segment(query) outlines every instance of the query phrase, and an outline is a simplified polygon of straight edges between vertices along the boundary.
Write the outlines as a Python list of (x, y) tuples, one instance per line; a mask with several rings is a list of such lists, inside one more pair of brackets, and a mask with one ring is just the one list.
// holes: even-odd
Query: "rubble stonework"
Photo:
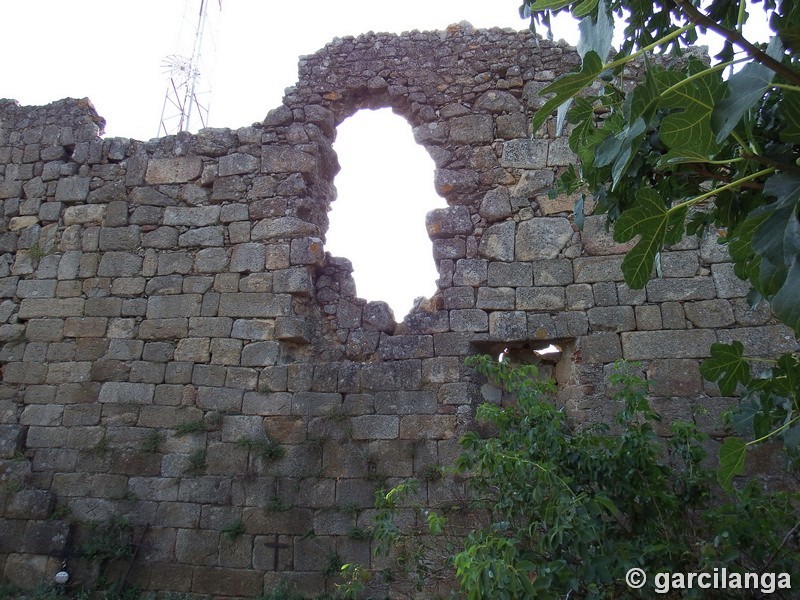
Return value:
[[(309, 594), (331, 589), (330, 560), (370, 564), (370, 542), (350, 535), (353, 526), (367, 526), (377, 482), (424, 475), (432, 466), (451, 462), (478, 403), (499, 395), (464, 366), (466, 355), (510, 349), (524, 355), (555, 342), (562, 350), (548, 368), (559, 385), (559, 398), (579, 423), (609, 417), (614, 411), (605, 394), (605, 376), (617, 358), (641, 361), (658, 408), (671, 418), (688, 418), (697, 407), (710, 407), (709, 430), (726, 400), (700, 378), (699, 365), (714, 341), (742, 340), (752, 353), (773, 354), (794, 348), (795, 337), (762, 307), (750, 309), (726, 254), (712, 239), (688, 239), (662, 253), (660, 274), (639, 291), (625, 286), (619, 265), (628, 246), (613, 244), (600, 216), (587, 216), (582, 232), (573, 223), (572, 201), (547, 197), (559, 172), (576, 160), (563, 137), (529, 135), (541, 88), (580, 62), (573, 48), (507, 30), (475, 30), (465, 24), (442, 31), (338, 39), (300, 62), (299, 81), (262, 123), (238, 129), (210, 129), (147, 141), (100, 137), (104, 123), (87, 100), (64, 100), (38, 108), (0, 100), (0, 365), (0, 572), (2, 580), (27, 585), (50, 580), (64, 560), (78, 574), (92, 570), (76, 556), (86, 523), (104, 523), (114, 515), (131, 523), (138, 547), (126, 580), (144, 589), (255, 597), (285, 577)], [(349, 261), (324, 253), (338, 162), (332, 147), (337, 125), (360, 109), (383, 107), (403, 115), (436, 164), (435, 186), (450, 207), (430, 212), (426, 224), (439, 274), (438, 291), (398, 323), (385, 303), (359, 300)], [(446, 495), (446, 482), (427, 479), (420, 485), (419, 500), (435, 504)]]

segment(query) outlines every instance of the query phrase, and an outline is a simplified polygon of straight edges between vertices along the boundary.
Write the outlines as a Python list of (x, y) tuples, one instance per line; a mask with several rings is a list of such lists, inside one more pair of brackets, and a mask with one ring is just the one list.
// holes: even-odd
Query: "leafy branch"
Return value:
[[(800, 85), (800, 74), (771, 57), (746, 39), (740, 31), (727, 29), (704, 14), (691, 4), (690, 0), (674, 0), (690, 21), (699, 26), (711, 30), (720, 35), (732, 44), (737, 45), (750, 55), (753, 59), (766, 66), (789, 81)], [(741, 1), (740, 10), (744, 11), (745, 3)]]

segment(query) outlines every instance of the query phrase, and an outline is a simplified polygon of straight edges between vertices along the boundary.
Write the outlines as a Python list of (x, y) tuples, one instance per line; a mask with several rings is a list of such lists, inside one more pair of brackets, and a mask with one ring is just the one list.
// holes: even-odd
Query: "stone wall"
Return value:
[[(572, 221), (572, 200), (548, 198), (556, 174), (575, 160), (564, 138), (529, 135), (530, 117), (541, 104), (539, 89), (579, 62), (573, 49), (506, 30), (476, 31), (464, 24), (443, 31), (338, 39), (300, 63), (299, 82), (261, 124), (235, 130), (211, 129), (146, 142), (101, 136), (104, 123), (87, 100), (63, 100), (44, 107), (22, 107), (13, 101), (0, 101), (0, 365), (0, 571), (3, 580), (27, 585), (51, 578), (64, 560), (77, 581), (89, 582), (97, 567), (78, 558), (78, 548), (93, 534), (87, 523), (105, 524), (114, 516), (130, 522), (138, 549), (126, 580), (145, 589), (199, 592), (220, 596), (255, 596), (285, 576), (311, 594), (333, 586), (326, 568), (336, 561), (370, 563), (370, 542), (352, 535), (354, 525), (367, 525), (376, 485), (423, 474), (457, 456), (459, 434), (471, 425), (476, 404), (499, 395), (462, 364), (467, 355), (508, 349), (520, 360), (538, 360), (533, 350), (555, 343), (562, 349), (544, 365), (558, 380), (560, 399), (578, 422), (609, 417), (604, 377), (617, 358), (642, 361), (657, 408), (671, 420), (704, 406), (710, 413), (700, 417), (713, 433), (726, 400), (701, 380), (698, 367), (712, 342), (741, 339), (752, 354), (772, 354), (793, 348), (795, 338), (762, 307), (750, 311), (727, 257), (713, 239), (688, 239), (662, 254), (660, 273), (641, 291), (626, 287), (619, 268), (625, 247), (612, 243), (600, 217), (589, 216), (581, 233)], [(390, 107), (405, 118), (436, 164), (435, 186), (450, 207), (431, 212), (426, 221), (439, 274), (438, 292), (398, 323), (385, 303), (359, 300), (348, 260), (326, 255), (324, 242), (338, 164), (332, 145), (338, 124), (362, 108)], [(434, 504), (448, 493), (446, 482), (424, 480), (419, 498)], [(127, 571), (128, 561), (117, 561), (118, 575)]]

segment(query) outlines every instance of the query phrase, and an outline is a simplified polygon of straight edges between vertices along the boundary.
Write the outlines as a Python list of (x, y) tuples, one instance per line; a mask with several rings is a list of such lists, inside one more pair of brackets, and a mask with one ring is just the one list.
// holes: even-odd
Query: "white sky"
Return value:
[[(17, 99), (22, 105), (41, 105), (66, 97), (89, 97), (107, 122), (106, 135), (147, 140), (157, 135), (168, 80), (162, 63), (168, 55), (191, 53), (178, 42), (191, 40), (201, 0), (5, 0), (0, 3), (0, 56), (4, 57), (0, 80), (0, 97)], [(209, 73), (213, 91), (210, 101), (210, 126), (236, 128), (257, 122), (281, 103), (284, 89), (296, 83), (298, 56), (313, 53), (334, 38), (374, 31), (436, 30), (465, 19), (477, 27), (528, 27), (518, 16), (519, 0), (341, 0), (337, 2), (275, 2), (264, 0), (220, 0), (207, 0), (213, 10), (204, 36), (206, 52), (203, 73)], [(340, 126), (336, 147), (343, 169), (335, 181), (339, 194), (332, 210), (327, 250), (353, 260), (359, 297), (390, 302), (399, 321), (408, 310), (414, 297), (434, 294), (436, 274), (424, 225), (424, 213), (445, 203), (433, 190), (433, 164), (424, 149), (414, 144), (409, 126), (388, 111), (362, 112)], [(577, 26), (562, 28), (562, 35), (577, 37)], [(405, 223), (418, 234), (410, 242)], [(389, 239), (396, 232), (404, 242)]]
[[(4, 0), (0, 5), (0, 55), (4, 56), (0, 86), (0, 97), (17, 99), (22, 105), (41, 105), (66, 97), (88, 97), (107, 121), (106, 135), (146, 140), (157, 136), (167, 84), (163, 61), (168, 55), (191, 53), (184, 46), (195, 26), (201, 0)], [(206, 52), (203, 73), (211, 72), (210, 126), (237, 128), (263, 120), (268, 111), (280, 105), (284, 89), (296, 83), (298, 56), (314, 53), (335, 37), (385, 31), (434, 30), (465, 19), (477, 27), (501, 26), (523, 29), (528, 25), (518, 17), (519, 0), (405, 0), (399, 3), (376, 0), (342, 0), (338, 2), (275, 2), (264, 0), (223, 0), (220, 12), (216, 0), (209, 0), (211, 16), (204, 33)], [(436, 273), (424, 224), (424, 213), (445, 203), (433, 190), (433, 162), (414, 140), (405, 121), (387, 111), (358, 114), (340, 127), (336, 148), (343, 167), (335, 182), (339, 193), (330, 215), (332, 223), (326, 247), (332, 254), (353, 259), (359, 297), (390, 302), (399, 321), (410, 308), (414, 297), (434, 294)], [(409, 241), (406, 227), (418, 235)], [(391, 240), (391, 234), (400, 236), (403, 242)], [(385, 112), (382, 122), (374, 119)]]

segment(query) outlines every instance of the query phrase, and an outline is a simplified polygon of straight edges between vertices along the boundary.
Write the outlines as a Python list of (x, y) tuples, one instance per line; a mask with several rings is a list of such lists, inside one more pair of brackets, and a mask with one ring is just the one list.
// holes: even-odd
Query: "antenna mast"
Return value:
[[(157, 136), (165, 136), (189, 130), (198, 118), (200, 128), (208, 127), (209, 105), (211, 90), (207, 78), (204, 86), (201, 71), (202, 62), (205, 54), (204, 34), (209, 16), (209, 0), (200, 0), (200, 5), (195, 26), (190, 30), (191, 24), (184, 14), (176, 53), (168, 56), (162, 61), (162, 67), (168, 78), (168, 82)], [(181, 48), (183, 33), (190, 33), (191, 45), (184, 43)], [(220, 12), (222, 0), (217, 0)], [(190, 50), (182, 55), (181, 50)]]

